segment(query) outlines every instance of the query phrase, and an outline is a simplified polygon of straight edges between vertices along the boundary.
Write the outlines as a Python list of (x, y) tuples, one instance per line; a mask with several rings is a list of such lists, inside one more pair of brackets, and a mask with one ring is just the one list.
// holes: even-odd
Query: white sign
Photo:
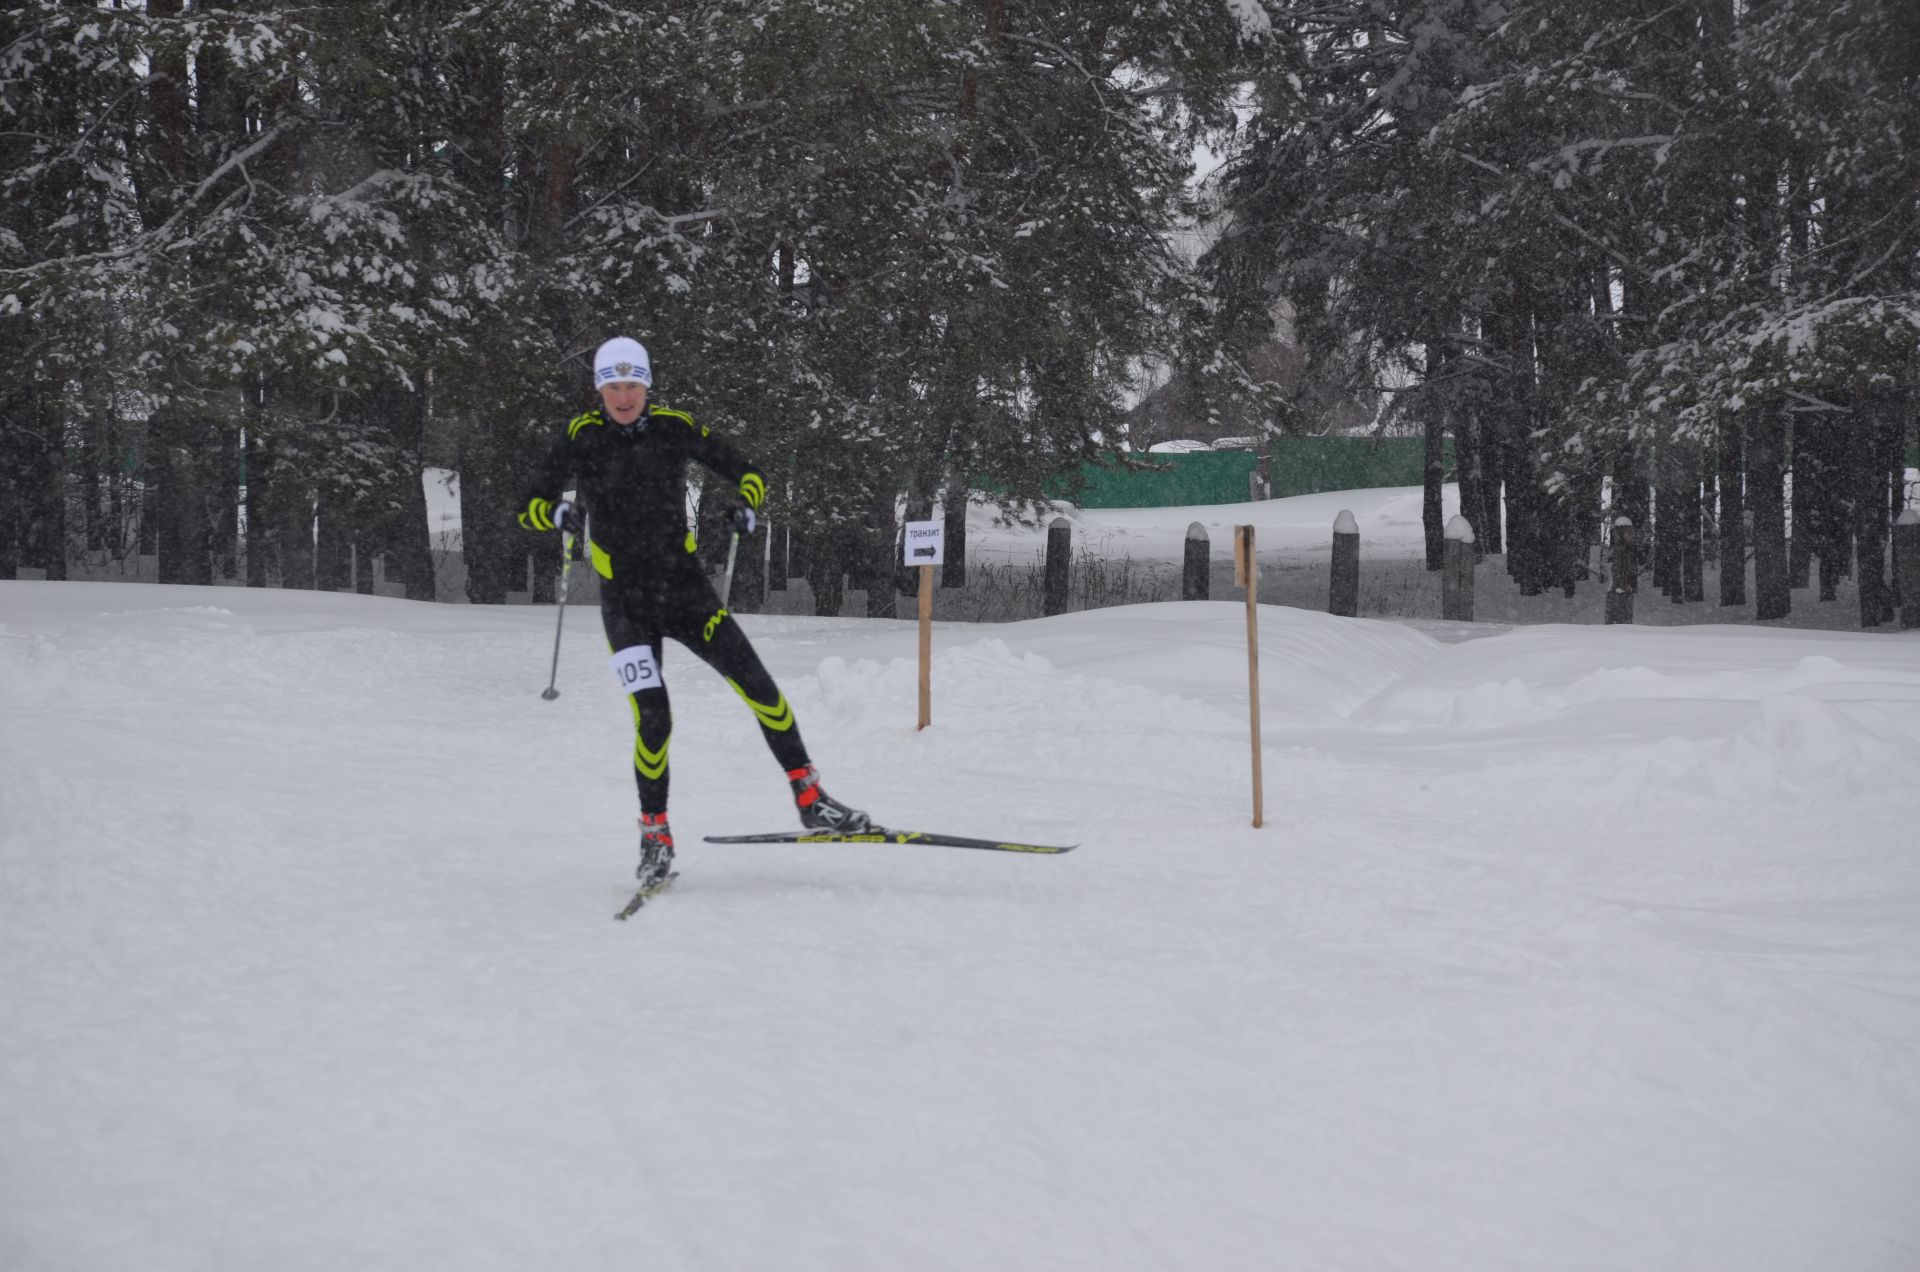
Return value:
[(903, 563), (908, 566), (938, 565), (944, 562), (944, 523), (940, 521), (910, 521), (905, 524), (903, 542)]
[(630, 693), (663, 687), (660, 670), (648, 645), (637, 645), (620, 650), (610, 660), (610, 666), (621, 682), (623, 689)]

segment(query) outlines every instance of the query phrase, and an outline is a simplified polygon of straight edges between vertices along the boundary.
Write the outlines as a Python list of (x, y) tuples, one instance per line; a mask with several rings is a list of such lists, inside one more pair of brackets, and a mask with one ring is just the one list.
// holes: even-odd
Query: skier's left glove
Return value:
[(756, 511), (743, 500), (736, 502), (729, 514), (729, 519), (736, 532), (741, 535), (751, 535), (757, 524)]

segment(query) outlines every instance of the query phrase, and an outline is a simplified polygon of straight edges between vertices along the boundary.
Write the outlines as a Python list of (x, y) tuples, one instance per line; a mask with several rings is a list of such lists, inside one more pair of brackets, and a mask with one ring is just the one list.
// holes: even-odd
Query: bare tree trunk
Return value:
[[(1424, 426), (1423, 469), (1423, 524), (1427, 570), (1439, 571), (1445, 562), (1445, 541), (1442, 493), (1444, 481), (1444, 442), (1447, 408), (1440, 391), (1429, 389), (1432, 399), (1426, 403)], [(1433, 360), (1432, 346), (1429, 346), (1429, 365)]]
[(1676, 602), (1680, 600), (1679, 534), (1681, 521), (1679, 484), (1675, 471), (1675, 442), (1664, 440), (1656, 442), (1652, 457), (1652, 561), (1651, 578), (1654, 588)]
[[(1851, 567), (1853, 530), (1850, 445), (1858, 439), (1855, 418), (1850, 409), (1845, 415), (1837, 412), (1802, 413), (1795, 427), (1793, 476), (1796, 537), (1803, 520), (1812, 552), (1819, 558), (1818, 580), (1820, 601), (1836, 601), (1838, 584)], [(1826, 396), (1845, 401), (1846, 394), (1829, 389)]]
[(157, 412), (149, 421), (148, 473), (155, 497), (156, 547), (159, 559), (158, 582), (208, 585), (212, 580), (207, 498), (196, 456), (201, 427), (170, 412)]
[(1508, 470), (1506, 448), (1501, 437), (1497, 417), (1483, 411), (1478, 413), (1473, 428), (1478, 444), (1481, 485), (1480, 508), (1486, 523), (1484, 531), (1476, 524), (1476, 550), (1480, 556), (1503, 554), (1506, 550), (1505, 502)]
[(278, 543), (278, 522), (272, 509), (275, 483), (268, 472), (270, 462), (266, 446), (258, 431), (257, 412), (248, 430), (243, 459), (243, 474), (245, 525), (245, 585), (252, 588), (262, 588), (268, 585), (269, 557), (276, 554)]
[(1689, 446), (1684, 456), (1682, 475), (1682, 535), (1680, 551), (1682, 595), (1687, 603), (1704, 601), (1704, 502), (1698, 457)]
[(68, 518), (67, 475), (62, 420), (39, 398), (39, 409), (32, 413), (35, 427), (21, 431), (27, 433), (21, 487), (24, 519), (21, 524), (18, 566), (41, 569), (50, 582), (67, 579)]
[(1611, 511), (1614, 517), (1626, 516), (1636, 528), (1632, 538), (1636, 579), (1649, 571), (1651, 563), (1650, 546), (1651, 497), (1641, 450), (1629, 440), (1621, 446), (1615, 457), (1613, 492)]
[(764, 608), (767, 585), (768, 566), (767, 555), (773, 528), (763, 520), (754, 534), (741, 537), (728, 606), (730, 610), (740, 613), (758, 613)]
[(316, 586), (314, 503), (311, 490), (289, 475), (274, 473), (270, 479), (265, 507), (271, 530), (271, 568), (277, 568), (280, 587), (312, 591)]
[(1720, 420), (1718, 460), (1720, 577), (1719, 602), (1722, 607), (1746, 605), (1746, 563), (1747, 539), (1745, 526), (1746, 506), (1744, 491), (1744, 436), (1741, 416), (1727, 412)]
[(1747, 493), (1752, 506), (1756, 619), (1770, 620), (1788, 617), (1791, 609), (1790, 576), (1784, 493), (1785, 418), (1778, 405), (1756, 407), (1749, 416), (1747, 459)]
[(1784, 413), (1786, 439), (1782, 453), (1788, 484), (1788, 513), (1790, 528), (1788, 573), (1790, 588), (1801, 589), (1810, 586), (1811, 564), (1816, 545), (1813, 529), (1813, 482), (1802, 480), (1804, 432), (1789, 413)]
[(533, 541), (527, 556), (530, 601), (534, 604), (555, 604), (558, 598), (557, 582), (565, 560), (559, 535), (548, 534), (532, 537)]
[(1478, 426), (1473, 408), (1464, 402), (1455, 405), (1450, 415), (1450, 423), (1455, 442), (1455, 466), (1460, 498), (1461, 514), (1474, 529), (1476, 558), (1484, 555), (1482, 528), (1485, 517), (1485, 486), (1481, 471), (1481, 451)]
[(946, 490), (943, 494), (944, 552), (941, 583), (944, 588), (962, 588), (966, 587), (967, 553), (966, 531), (968, 500), (968, 489), (966, 479), (958, 474), (950, 477)]
[(792, 534), (784, 519), (778, 524), (768, 521), (765, 532), (768, 537), (768, 557), (765, 568), (767, 592), (788, 590), (788, 581), (791, 575)]
[(408, 599), (435, 601), (436, 587), (424, 470), (431, 402), (427, 373), (420, 372), (413, 391), (396, 394), (393, 406), (404, 413), (404, 426), (400, 428), (405, 465), (404, 484), (388, 538), (387, 578), (402, 584)]
[(804, 531), (795, 525), (789, 525), (787, 539), (789, 555), (788, 560), (789, 578), (799, 578), (810, 582), (813, 576), (814, 541), (818, 533), (817, 529), (811, 528)]
[[(1889, 476), (1888, 521), (1890, 525), (1896, 525), (1906, 505), (1905, 475), (1907, 439), (1911, 414), (1920, 391), (1909, 389), (1898, 395), (1893, 403), (1885, 443), (1888, 449), (1881, 459)], [(1892, 575), (1890, 603), (1903, 610), (1918, 598), (1905, 595), (1901, 579), (1897, 558)]]
[(360, 531), (352, 536), (349, 542), (349, 560), (352, 589), (356, 594), (371, 595), (375, 593), (375, 564), (380, 555), (377, 545), (380, 541), (376, 536), (365, 531)]
[(847, 530), (833, 525), (810, 534), (808, 542), (810, 553), (808, 580), (813, 590), (815, 615), (825, 617), (839, 616), (845, 602), (847, 560), (849, 556)]
[(1861, 396), (1854, 418), (1861, 437), (1851, 450), (1854, 466), (1854, 535), (1861, 624), (1863, 628), (1881, 625), (1895, 616), (1885, 572), (1890, 529), (1886, 514), (1888, 505), (1886, 468), (1883, 459), (1889, 449), (1887, 441), (1896, 408), (1890, 393), (1877, 392)]
[(528, 534), (517, 526), (515, 501), (522, 496), (514, 475), (521, 470), (508, 435), (512, 427), (510, 414), (505, 410), (468, 420), (462, 432), (457, 460), (460, 479), (461, 550), (466, 573), (467, 598), (475, 604), (502, 604), (508, 592), (524, 587)]
[(215, 580), (234, 579), (239, 572), (240, 532), (239, 522), (240, 432), (238, 425), (223, 425), (210, 430), (219, 448), (207, 456), (208, 513), (210, 524), (210, 573)]
[(867, 592), (866, 609), (868, 617), (892, 618), (897, 616), (896, 581), (898, 531), (895, 508), (896, 496), (890, 482), (875, 486), (867, 518), (866, 557)]
[(336, 501), (323, 496), (316, 501), (315, 589), (325, 591), (347, 590), (352, 584), (351, 535)]

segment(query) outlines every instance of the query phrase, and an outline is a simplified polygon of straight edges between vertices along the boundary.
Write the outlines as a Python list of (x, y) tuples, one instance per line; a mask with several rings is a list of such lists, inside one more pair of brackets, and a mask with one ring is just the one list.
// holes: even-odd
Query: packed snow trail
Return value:
[(1728, 629), (1447, 631), (1263, 609), (1269, 827), (1249, 829), (1239, 606), (1151, 606), (936, 633), (934, 728), (915, 733), (911, 624), (746, 618), (834, 790), (892, 823), (1083, 844), (1057, 859), (896, 848), (700, 845), (698, 836), (790, 825), (785, 787), (731, 690), (672, 648), (674, 815), (683, 878), (628, 925), (607, 920), (632, 891), (631, 725), (590, 622), (565, 633), (558, 701), (542, 703), (553, 612), (232, 589), (0, 582), (0, 1230), (7, 1269), (922, 1268), (1904, 1271), (1920, 1264), (1920, 874), (1911, 775), (1920, 769), (1920, 642), (1903, 637)]

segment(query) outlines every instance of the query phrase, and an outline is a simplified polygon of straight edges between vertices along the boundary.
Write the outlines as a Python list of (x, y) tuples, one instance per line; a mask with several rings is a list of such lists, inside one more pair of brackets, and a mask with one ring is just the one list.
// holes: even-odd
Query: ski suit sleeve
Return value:
[(657, 413), (683, 419), (690, 431), (687, 452), (690, 457), (721, 476), (736, 483), (739, 494), (748, 507), (758, 510), (764, 502), (766, 488), (764, 479), (751, 462), (730, 444), (705, 427), (696, 424), (691, 416), (683, 412), (660, 408)]
[(556, 529), (554, 515), (574, 466), (574, 440), (587, 418), (597, 413), (589, 412), (569, 423), (567, 436), (556, 439), (540, 467), (537, 477), (529, 486), (517, 517), (518, 524), (524, 529), (542, 531)]

